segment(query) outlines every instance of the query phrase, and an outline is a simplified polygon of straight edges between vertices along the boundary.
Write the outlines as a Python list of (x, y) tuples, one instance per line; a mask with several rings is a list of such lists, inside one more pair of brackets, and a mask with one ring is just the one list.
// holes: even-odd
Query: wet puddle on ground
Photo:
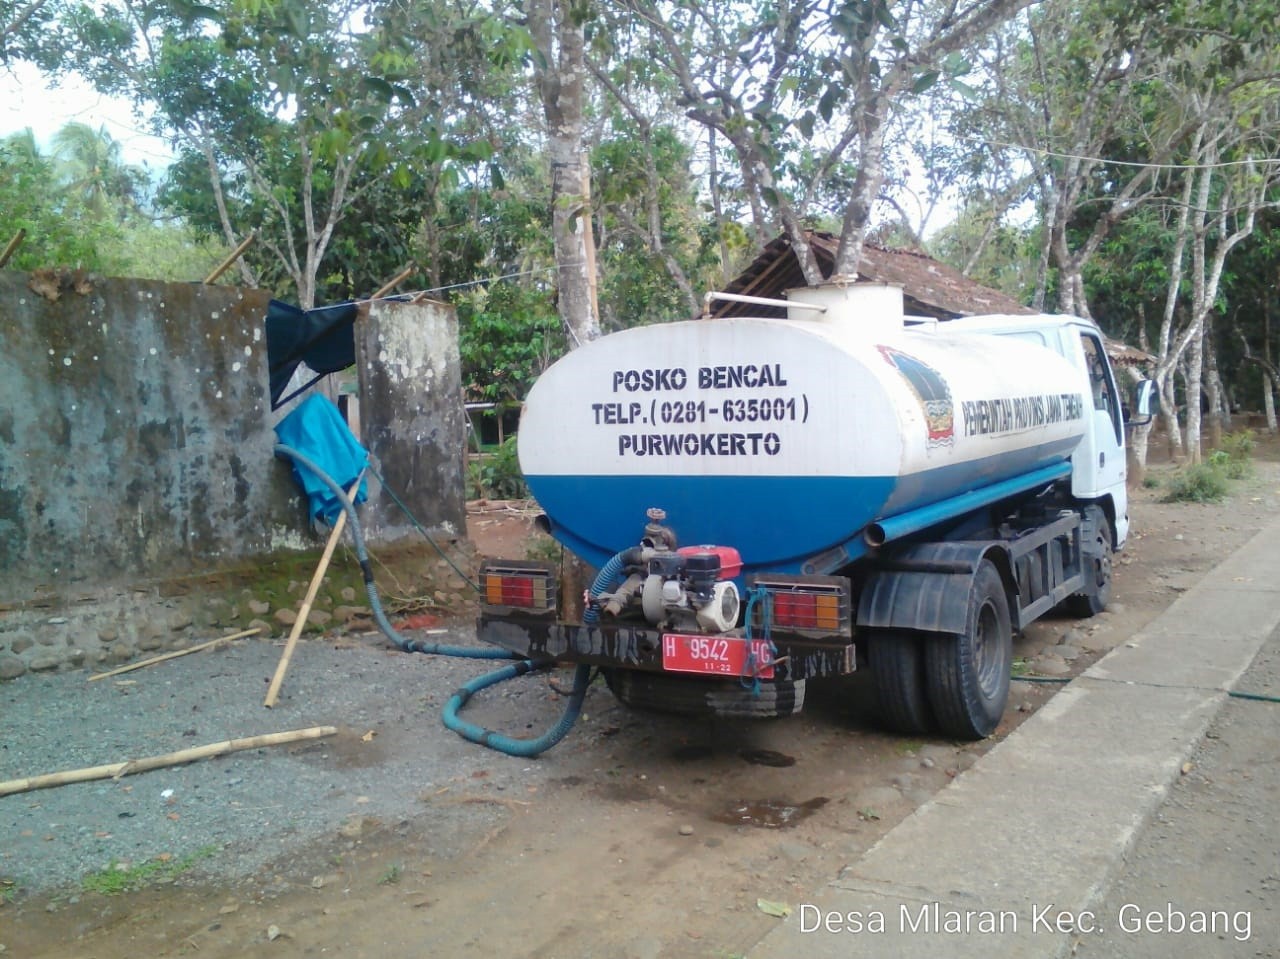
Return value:
[(739, 752), (739, 756), (748, 763), (778, 768), (785, 768), (793, 765), (797, 762), (794, 757), (780, 752), (764, 749), (744, 749)]
[(725, 810), (712, 814), (710, 818), (716, 821), (733, 825), (745, 825), (763, 828), (787, 828), (795, 825), (828, 803), (828, 797), (816, 797), (805, 802), (796, 804), (781, 800), (766, 800), (736, 801)]

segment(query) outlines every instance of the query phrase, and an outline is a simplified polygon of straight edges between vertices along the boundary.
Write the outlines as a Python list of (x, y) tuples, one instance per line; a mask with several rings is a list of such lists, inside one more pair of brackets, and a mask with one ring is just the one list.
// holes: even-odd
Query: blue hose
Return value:
[(591, 667), (580, 663), (576, 668), (573, 688), (565, 711), (557, 722), (544, 734), (533, 740), (515, 739), (475, 725), (459, 718), (458, 713), (474, 693), (501, 682), (524, 674), (538, 667), (531, 661), (524, 660), (468, 681), (456, 691), (445, 706), (442, 717), (445, 726), (469, 741), (518, 757), (535, 757), (558, 743), (570, 730), (577, 720), (590, 681)]
[(583, 624), (594, 625), (599, 622), (600, 609), (598, 602), (599, 597), (611, 587), (627, 565), (638, 562), (640, 558), (640, 547), (631, 547), (616, 554), (608, 560), (595, 577), (589, 590), (587, 607), (583, 615)]
[[(573, 688), (565, 711), (557, 722), (542, 736), (530, 740), (514, 739), (461, 720), (456, 714), (474, 693), (498, 683), (546, 667), (531, 660), (525, 659), (471, 680), (455, 692), (445, 707), (442, 719), (446, 727), (469, 740), (512, 756), (527, 758), (535, 757), (560, 742), (577, 720), (589, 685), (590, 667), (582, 665), (577, 666)], [(308, 469), (334, 493), (347, 516), (374, 619), (381, 632), (399, 648), (404, 651), (473, 659), (519, 659), (512, 653), (503, 649), (448, 645), (409, 639), (401, 635), (387, 619), (380, 600), (356, 511), (344, 489), (305, 454), (282, 443), (274, 446), (275, 454), (287, 457)]]

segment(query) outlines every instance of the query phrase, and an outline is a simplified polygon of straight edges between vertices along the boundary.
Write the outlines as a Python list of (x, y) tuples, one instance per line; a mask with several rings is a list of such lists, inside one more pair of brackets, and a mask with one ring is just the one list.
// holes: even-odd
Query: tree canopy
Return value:
[(963, 5), (950, 0), (512, 0), (479, 6), (460, 0), (395, 5), (372, 0), (101, 0), (0, 0), (0, 58), (30, 60), (51, 71), (78, 70), (100, 88), (146, 106), (179, 155), (157, 190), (125, 167), (98, 130), (74, 129), (43, 150), (12, 136), (0, 150), (0, 226), (29, 228), (19, 265), (65, 261), (112, 269), (103, 257), (162, 215), (223, 249), (256, 232), (236, 282), (267, 286), (302, 305), (368, 294), (412, 263), (411, 285), (458, 301), (468, 370), (485, 396), (516, 399), (550, 357), (599, 331), (685, 318), (698, 310), (701, 291), (725, 282), (770, 238), (785, 232), (811, 284), (822, 279), (805, 239), (817, 227), (840, 235), (836, 272), (854, 275), (867, 238), (920, 247), (1034, 307), (1096, 316), (1108, 333), (1147, 345), (1169, 409), (1186, 411), (1190, 456), (1195, 457), (1202, 386), (1210, 408), (1270, 403), (1275, 354), (1269, 287), (1252, 279), (1274, 273), (1280, 11), (1275, 0), (981, 0)]

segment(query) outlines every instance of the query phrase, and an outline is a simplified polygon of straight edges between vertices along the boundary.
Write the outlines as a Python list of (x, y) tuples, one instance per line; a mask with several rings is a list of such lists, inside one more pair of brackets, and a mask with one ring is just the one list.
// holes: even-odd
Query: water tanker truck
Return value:
[[(482, 565), (481, 639), (539, 662), (594, 664), (624, 704), (689, 714), (777, 717), (801, 709), (806, 682), (869, 668), (885, 724), (903, 732), (981, 739), (996, 729), (1008, 698), (1013, 632), (1062, 604), (1081, 617), (1101, 612), (1111, 594), (1112, 554), (1123, 547), (1128, 529), (1124, 410), (1099, 329), (1087, 319), (1044, 315), (972, 317), (946, 322), (905, 318), (900, 288), (855, 282), (789, 291), (786, 301), (754, 301), (786, 316), (710, 318), (633, 329), (605, 336), (566, 355), (540, 377), (527, 396), (518, 433), (520, 468), (544, 513), (539, 523), (582, 563), (486, 559)], [(1140, 406), (1149, 403), (1150, 385), (1139, 384)]]

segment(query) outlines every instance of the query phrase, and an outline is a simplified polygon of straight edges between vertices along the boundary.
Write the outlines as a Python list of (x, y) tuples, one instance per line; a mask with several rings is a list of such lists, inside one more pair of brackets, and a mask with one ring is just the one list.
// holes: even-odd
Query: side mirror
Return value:
[(1159, 410), (1160, 402), (1160, 396), (1156, 381), (1148, 379), (1143, 379), (1136, 384), (1134, 395), (1134, 419), (1129, 419), (1128, 426), (1140, 426), (1148, 424)]

